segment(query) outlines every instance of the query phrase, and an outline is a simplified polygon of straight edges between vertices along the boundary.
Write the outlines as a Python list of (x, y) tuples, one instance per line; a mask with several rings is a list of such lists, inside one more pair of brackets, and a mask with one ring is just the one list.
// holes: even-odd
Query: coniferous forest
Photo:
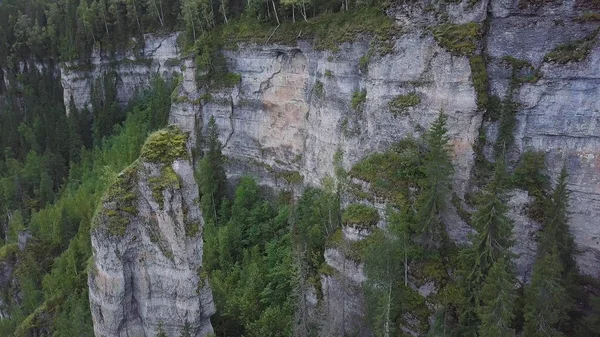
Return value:
[[(448, 207), (458, 205), (452, 187), (455, 176), (446, 115), (442, 110), (420, 138), (406, 138), (385, 152), (370, 154), (347, 171), (341, 166), (342, 151), (335, 154), (335, 175), (299, 194), (268, 191), (248, 175), (234, 182), (227, 179), (218, 125), (211, 119), (194, 159), (203, 217), (204, 258), (201, 276), (210, 282), (217, 310), (211, 320), (216, 336), (351, 336), (345, 331), (334, 331), (325, 319), (309, 311), (305, 293), (310, 289), (321, 290), (321, 276), (334, 273), (324, 260), (325, 250), (333, 247), (364, 266), (367, 322), (376, 337), (407, 336), (400, 323), (409, 314), (423, 324), (426, 336), (511, 337), (600, 336), (600, 285), (597, 279), (580, 274), (574, 257), (578, 254), (569, 226), (569, 195), (567, 166), (555, 177), (548, 174), (543, 153), (527, 152), (514, 164), (504, 154), (511, 136), (500, 137), (494, 149), (494, 163), (485, 162), (479, 172), (479, 188), (469, 201), (473, 210), (458, 209), (473, 230), (469, 245), (458, 245), (449, 238), (441, 213)], [(395, 2), (388, 0), (0, 0), (0, 266), (14, 266), (12, 282), (5, 284), (0, 274), (0, 301), (8, 311), (0, 313), (0, 336), (46, 336), (69, 337), (94, 335), (89, 305), (87, 277), (91, 258), (90, 225), (103, 193), (118, 174), (138, 158), (148, 134), (167, 126), (176, 79), (154, 78), (149, 89), (138, 93), (125, 107), (118, 104), (115, 79), (110, 73), (94, 83), (90, 109), (66, 111), (61, 83), (56, 79), (61, 65), (85, 69), (94, 50), (111, 57), (142, 48), (145, 34), (181, 31), (180, 46), (204, 71), (198, 81), (208, 86), (224, 85), (229, 76), (222, 76), (224, 62), (218, 50), (229, 43), (259, 40), (283, 43), (304, 34), (323, 48), (353, 39), (358, 33), (389, 34), (391, 24), (384, 11)], [(530, 281), (525, 284), (516, 272), (512, 220), (508, 217), (507, 192), (515, 187), (527, 191), (534, 199), (529, 212), (542, 226), (537, 238), (537, 254)], [(360, 204), (344, 205), (342, 199), (347, 193), (358, 193), (354, 178), (369, 182), (376, 195), (388, 201), (386, 229), (376, 227), (380, 216), (373, 208)], [(434, 307), (429, 307), (414, 288), (415, 279), (431, 280), (439, 286)], [(341, 236), (344, 224), (370, 228), (373, 234), (359, 243), (346, 243)]]

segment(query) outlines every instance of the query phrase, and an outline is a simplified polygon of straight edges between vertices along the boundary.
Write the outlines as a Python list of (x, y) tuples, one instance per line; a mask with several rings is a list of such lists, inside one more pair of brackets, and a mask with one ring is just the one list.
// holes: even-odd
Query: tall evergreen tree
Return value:
[(476, 336), (480, 319), (477, 309), (480, 304), (480, 290), (490, 270), (494, 264), (503, 260), (510, 261), (511, 255), (509, 250), (513, 243), (512, 238), (512, 223), (506, 214), (508, 208), (504, 202), (504, 190), (507, 183), (507, 176), (504, 161), (499, 159), (496, 166), (493, 180), (485, 187), (482, 195), (477, 202), (477, 209), (472, 218), (472, 223), (477, 232), (473, 239), (473, 245), (462, 252), (464, 263), (460, 282), (463, 293), (463, 301), (460, 305), (459, 330), (462, 336)]
[(524, 335), (530, 337), (559, 337), (564, 335), (560, 330), (561, 324), (565, 322), (568, 318), (567, 314), (571, 305), (568, 295), (561, 279), (562, 269), (558, 252), (555, 251), (539, 257), (534, 267), (532, 278), (530, 286), (526, 289), (525, 320)]
[(450, 155), (451, 151), (447, 134), (447, 117), (441, 110), (438, 116), (431, 126), (426, 135), (426, 139), (428, 150), (425, 160), (425, 171), (426, 179), (424, 191), (420, 200), (418, 219), (419, 231), (421, 235), (421, 240), (425, 248), (429, 250), (437, 250), (443, 243), (446, 239), (447, 234), (440, 218), (440, 213), (445, 207), (451, 193), (451, 185), (453, 173), (453, 168)]
[(206, 141), (207, 149), (204, 158), (200, 161), (198, 177), (201, 197), (200, 204), (206, 221), (211, 223), (216, 224), (218, 219), (218, 215), (217, 210), (219, 210), (221, 201), (225, 195), (226, 181), (226, 177), (223, 165), (223, 156), (221, 151), (222, 145), (218, 137), (218, 127), (214, 118), (212, 116), (208, 125), (208, 133)]
[(543, 231), (538, 252), (540, 256), (550, 253), (556, 247), (558, 254), (563, 269), (563, 273), (566, 274), (575, 271), (576, 265), (573, 255), (575, 248), (573, 237), (569, 230), (568, 221), (569, 193), (567, 189), (567, 184), (568, 174), (565, 166), (563, 166), (557, 183), (548, 202), (545, 218)]
[(478, 310), (478, 315), (481, 321), (479, 329), (479, 336), (492, 337), (508, 337), (515, 336), (515, 331), (511, 327), (511, 323), (515, 317), (514, 313), (515, 309), (514, 307), (517, 296), (515, 289), (516, 280), (513, 273), (511, 264), (507, 263), (507, 259), (501, 259), (492, 266), (480, 292), (479, 297), (481, 304)]
[(477, 285), (481, 285), (493, 264), (510, 255), (509, 250), (513, 245), (512, 234), (513, 225), (511, 220), (506, 215), (508, 208), (505, 204), (504, 200), (504, 191), (506, 184), (506, 169), (503, 162), (499, 160), (496, 166), (494, 179), (486, 187), (478, 203), (478, 207), (472, 218), (472, 222), (477, 232), (474, 238), (472, 248), (474, 259), (474, 265), (469, 278)]

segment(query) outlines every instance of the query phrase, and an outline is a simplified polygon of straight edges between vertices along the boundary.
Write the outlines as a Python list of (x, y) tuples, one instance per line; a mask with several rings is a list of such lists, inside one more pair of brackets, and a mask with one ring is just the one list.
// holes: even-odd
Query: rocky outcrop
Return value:
[(142, 157), (119, 175), (107, 191), (95, 216), (92, 232), (93, 264), (89, 274), (89, 296), (96, 337), (132, 336), (153, 337), (162, 330), (169, 336), (179, 336), (185, 325), (189, 324), (193, 336), (205, 336), (213, 331), (209, 318), (215, 311), (209, 284), (202, 274), (202, 233), (203, 219), (197, 204), (198, 192), (186, 146), (187, 135), (175, 127), (151, 135), (144, 147)]

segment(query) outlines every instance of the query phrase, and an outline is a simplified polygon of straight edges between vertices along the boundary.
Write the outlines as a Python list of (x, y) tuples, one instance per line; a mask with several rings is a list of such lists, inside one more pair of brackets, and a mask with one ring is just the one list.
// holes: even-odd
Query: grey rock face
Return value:
[(177, 40), (178, 34), (160, 35), (147, 34), (144, 39), (146, 43), (138, 55), (129, 52), (114, 59), (98, 50), (94, 51), (88, 65), (73, 63), (64, 63), (61, 67), (61, 81), (64, 91), (63, 97), (68, 114), (71, 101), (78, 110), (91, 109), (91, 91), (95, 81), (111, 71), (118, 75), (116, 80), (118, 101), (122, 105), (128, 103), (138, 91), (147, 88), (154, 76), (168, 77), (179, 70), (177, 62), (180, 56), (177, 47)]
[[(596, 42), (590, 54), (581, 62), (571, 62), (563, 65), (544, 62), (544, 56), (558, 45), (590, 36), (598, 27), (598, 23), (579, 23), (573, 20), (585, 10), (576, 6), (576, 2), (570, 1), (556, 2), (538, 9), (519, 9), (515, 1), (493, 1), (492, 6), (494, 17), (491, 21), (486, 48), (492, 60), (488, 68), (492, 92), (504, 98), (510, 77), (510, 69), (502, 65), (501, 58), (508, 55), (528, 61), (541, 71), (543, 77), (535, 83), (522, 84), (515, 94), (515, 100), (521, 105), (517, 113), (517, 125), (515, 129), (516, 149), (517, 154), (529, 149), (545, 152), (550, 176), (556, 178), (562, 166), (566, 164), (570, 174), (568, 188), (571, 193), (571, 230), (581, 254), (576, 259), (581, 272), (600, 278), (600, 228), (598, 219), (600, 215), (600, 176), (598, 172), (598, 157), (600, 153), (600, 101), (597, 97), (600, 93), (600, 48)], [(533, 239), (516, 236), (517, 242)]]
[[(192, 336), (205, 336), (213, 331), (209, 320), (215, 309), (208, 280), (204, 279), (201, 272), (202, 260), (202, 216), (197, 205), (198, 189), (193, 176), (193, 168), (188, 160), (177, 160), (166, 165), (166, 170), (172, 168), (180, 183), (157, 190), (153, 184), (164, 180), (160, 173), (165, 169), (162, 165), (140, 161), (121, 175), (131, 174), (133, 189), (123, 191), (129, 197), (134, 196), (135, 215), (119, 213), (114, 219), (115, 202), (106, 196), (102, 206), (95, 218), (95, 226), (92, 231), (93, 265), (89, 275), (90, 302), (96, 337), (126, 336), (131, 337), (155, 337), (161, 327), (168, 336), (179, 336), (186, 321), (192, 327)], [(119, 220), (119, 216), (125, 216), (125, 227), (119, 234), (111, 221)]]

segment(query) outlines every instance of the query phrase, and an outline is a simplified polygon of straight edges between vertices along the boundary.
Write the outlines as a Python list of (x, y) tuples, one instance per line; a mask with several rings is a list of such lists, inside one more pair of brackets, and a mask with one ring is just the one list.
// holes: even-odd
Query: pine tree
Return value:
[(208, 127), (208, 136), (206, 141), (207, 149), (205, 156), (200, 162), (199, 167), (199, 175), (198, 179), (200, 187), (201, 200), (200, 201), (205, 220), (216, 225), (218, 215), (216, 210), (220, 209), (220, 203), (225, 194), (226, 175), (223, 166), (223, 156), (221, 151), (222, 145), (218, 137), (218, 127), (214, 118), (215, 117), (211, 117)]
[(564, 335), (560, 330), (561, 323), (564, 323), (568, 317), (567, 314), (571, 306), (567, 292), (562, 284), (561, 275), (563, 271), (561, 265), (558, 253), (554, 251), (538, 258), (534, 267), (532, 278), (530, 286), (526, 289), (525, 320), (524, 336), (533, 337), (559, 337)]
[(426, 140), (428, 147), (428, 152), (425, 159), (425, 171), (426, 179), (424, 191), (421, 197), (418, 217), (419, 227), (419, 231), (422, 236), (423, 245), (426, 249), (433, 250), (437, 250), (446, 238), (445, 230), (440, 218), (440, 213), (445, 207), (448, 199), (451, 193), (451, 185), (453, 173), (453, 168), (450, 155), (449, 139), (447, 135), (447, 116), (441, 111), (437, 118), (433, 123), (426, 135)]
[(478, 309), (478, 315), (481, 321), (479, 329), (479, 336), (492, 337), (508, 337), (515, 336), (515, 332), (510, 325), (515, 316), (514, 313), (515, 310), (514, 305), (517, 298), (515, 288), (516, 280), (510, 266), (505, 259), (501, 259), (492, 266), (480, 292), (479, 297), (482, 304)]

